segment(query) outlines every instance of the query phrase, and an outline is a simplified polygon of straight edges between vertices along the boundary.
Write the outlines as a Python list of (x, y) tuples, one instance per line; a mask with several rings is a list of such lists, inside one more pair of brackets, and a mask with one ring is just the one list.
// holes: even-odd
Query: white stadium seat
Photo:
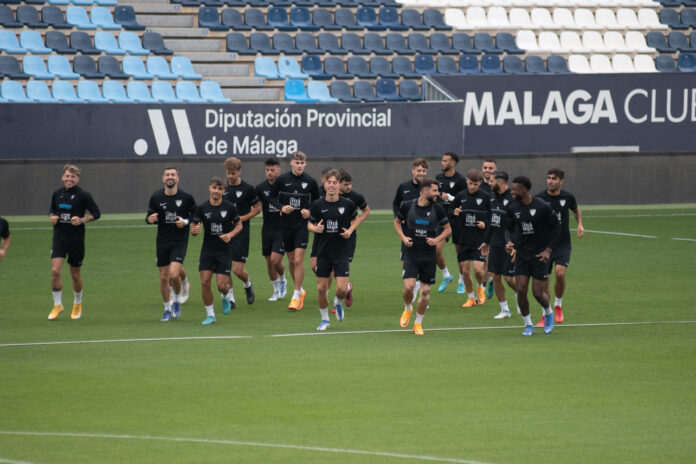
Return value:
[(553, 23), (551, 15), (548, 9), (544, 8), (534, 8), (531, 12), (531, 19), (533, 24), (537, 26), (540, 30), (559, 29), (559, 27)]
[(519, 30), (516, 35), (516, 43), (518, 47), (529, 52), (534, 52), (539, 51), (539, 48), (534, 32), (529, 30)]
[(584, 46), (592, 51), (596, 53), (607, 53), (612, 52), (610, 48), (606, 47), (602, 35), (597, 31), (584, 31), (582, 37), (582, 41)]
[(519, 29), (537, 29), (537, 26), (533, 25), (530, 18), (529, 13), (526, 9), (520, 8), (512, 8), (509, 13), (509, 20), (512, 27)]
[(562, 47), (572, 53), (587, 53), (592, 50), (586, 48), (582, 43), (580, 37), (576, 31), (562, 31), (560, 37), (560, 42)]
[(574, 12), (574, 17), (576, 25), (580, 28), (586, 30), (598, 29), (602, 29), (602, 27), (597, 25), (593, 14), (591, 10), (584, 8), (577, 8)]
[(645, 34), (635, 31), (630, 31), (626, 33), (625, 40), (627, 47), (631, 49), (633, 52), (646, 53), (653, 53), (656, 51), (654, 48), (647, 46)]
[(616, 15), (617, 21), (624, 29), (637, 30), (642, 30), (646, 28), (639, 22), (635, 11), (631, 9), (623, 8), (618, 10)]
[(590, 57), (590, 67), (593, 73), (610, 73), (614, 72), (610, 59), (607, 55), (599, 54), (595, 54)]
[(486, 16), (486, 12), (484, 8), (480, 7), (468, 7), (466, 14), (466, 19), (468, 24), (473, 27), (477, 29), (485, 29), (489, 28), (488, 23)]
[(541, 31), (538, 39), (539, 49), (551, 53), (564, 53), (568, 51), (561, 46), (558, 36), (554, 32), (546, 31)]
[(445, 11), (444, 19), (445, 23), (453, 27), (457, 30), (471, 30), (474, 28), (468, 24), (464, 13), (461, 9), (450, 8)]
[(658, 15), (654, 9), (645, 8), (641, 8), (638, 12), (638, 19), (640, 23), (649, 29), (666, 29), (669, 27), (667, 25), (660, 23)]
[(610, 50), (614, 52), (625, 53), (630, 53), (634, 50), (627, 46), (624, 40), (624, 36), (620, 32), (616, 31), (607, 31), (604, 35), (604, 45)]
[(613, 11), (609, 9), (605, 8), (598, 8), (595, 13), (596, 23), (604, 29), (618, 30), (625, 28), (619, 24)]
[(655, 62), (652, 56), (648, 55), (635, 55), (634, 60), (634, 67), (636, 72), (656, 72)]
[(634, 63), (630, 56), (625, 54), (617, 54), (613, 56), (611, 61), (614, 72), (619, 73), (631, 73), (635, 72)]
[(568, 59), (569, 70), (574, 73), (592, 73), (589, 63), (588, 59), (583, 55), (571, 55)]
[(553, 21), (556, 26), (563, 30), (570, 29), (576, 29), (577, 27), (571, 10), (567, 8), (555, 8), (553, 11)]
[(492, 7), (488, 9), (487, 18), (488, 23), (491, 28), (504, 29), (510, 28), (510, 23), (507, 16), (506, 10), (502, 7)]

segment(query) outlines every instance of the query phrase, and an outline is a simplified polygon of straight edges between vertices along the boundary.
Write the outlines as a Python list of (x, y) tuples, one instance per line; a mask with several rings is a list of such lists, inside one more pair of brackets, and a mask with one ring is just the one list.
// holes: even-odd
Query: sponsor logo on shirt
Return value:
[(534, 228), (532, 223), (530, 222), (523, 222), (521, 223), (522, 229), (522, 233), (526, 235), (530, 234), (534, 234)]
[(64, 209), (71, 210), (73, 206), (70, 204), (62, 203), (58, 205), (60, 207), (58, 208)]

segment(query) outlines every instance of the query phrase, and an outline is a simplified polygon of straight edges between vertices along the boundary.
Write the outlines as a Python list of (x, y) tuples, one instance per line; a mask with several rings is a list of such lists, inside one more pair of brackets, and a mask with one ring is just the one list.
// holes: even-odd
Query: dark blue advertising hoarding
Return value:
[(640, 74), (496, 75), (452, 76), (432, 76), (433, 80), (464, 104), (464, 154), (523, 154), (566, 153), (605, 150), (651, 152), (696, 152), (696, 80), (693, 73), (647, 73)]
[(191, 105), (35, 104), (0, 104), (0, 159), (103, 159), (236, 156), (243, 158), (277, 156), (285, 156), (297, 150), (305, 151), (313, 157), (409, 157), (419, 155), (438, 155), (446, 151), (461, 151), (463, 138), (462, 107), (461, 102), (447, 103), (431, 103), (296, 105), (274, 104)]

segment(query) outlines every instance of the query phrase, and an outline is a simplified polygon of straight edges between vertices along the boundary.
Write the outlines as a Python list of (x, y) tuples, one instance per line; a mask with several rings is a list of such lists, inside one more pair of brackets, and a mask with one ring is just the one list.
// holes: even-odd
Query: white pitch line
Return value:
[(696, 242), (696, 239), (688, 238), (671, 238), (671, 240), (680, 241), (685, 241)]
[(14, 460), (6, 458), (0, 457), (0, 463), (5, 464), (36, 464), (31, 462), (26, 461)]
[(231, 336), (203, 336), (181, 337), (140, 338), (122, 339), (83, 340), (69, 341), (38, 342), (14, 343), (0, 344), (1, 347), (43, 346), (56, 345), (90, 344), (116, 343), (149, 342), (172, 341), (210, 340), (221, 339), (248, 339), (254, 337), (245, 335), (235, 336), (229, 335)]
[(488, 464), (480, 461), (422, 455), (413, 455), (401, 453), (396, 453), (353, 449), (333, 448), (275, 443), (270, 443), (247, 441), (169, 437), (124, 435), (93, 433), (75, 433), (12, 431), (0, 431), (0, 435), (9, 435), (55, 437), (88, 438), (95, 438), (125, 440), (137, 440), (211, 444), (286, 449), (330, 453), (360, 455), (376, 456), (412, 460), (466, 464)]
[[(644, 238), (657, 239), (657, 237), (656, 236), (639, 234), (625, 233), (607, 231), (593, 230), (585, 229), (585, 232), (596, 233), (600, 234), (613, 235), (623, 236), (636, 237)], [(575, 229), (570, 229), (573, 230)]]

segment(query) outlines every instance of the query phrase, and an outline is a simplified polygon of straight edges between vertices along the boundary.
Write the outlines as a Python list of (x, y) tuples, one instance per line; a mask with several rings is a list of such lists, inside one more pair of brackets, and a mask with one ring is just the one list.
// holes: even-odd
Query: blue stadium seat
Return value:
[(290, 24), (287, 12), (285, 8), (277, 7), (272, 7), (268, 9), (267, 18), (268, 24), (274, 28), (278, 30), (285, 31), (293, 31), (297, 30), (297, 26)]
[(106, 55), (104, 56), (100, 56), (97, 61), (97, 67), (98, 71), (106, 75), (111, 79), (120, 79), (127, 80), (132, 76), (122, 72), (121, 66), (118, 60), (114, 56)]
[(204, 77), (195, 71), (191, 62), (186, 56), (177, 55), (172, 58), (171, 63), (171, 71), (176, 74), (180, 77), (184, 79), (200, 80)]
[(689, 26), (682, 24), (679, 14), (676, 10), (670, 9), (662, 9), (659, 13), (659, 21), (673, 29), (687, 29)]
[(29, 98), (35, 102), (42, 103), (59, 103), (59, 101), (52, 96), (48, 87), (46, 83), (42, 81), (32, 80), (27, 82), (26, 86), (26, 90), (27, 98)]
[(217, 104), (231, 103), (231, 99), (225, 98), (219, 85), (216, 81), (206, 80), (199, 85), (200, 93), (201, 97), (204, 98), (211, 103), (219, 103)]
[(430, 26), (424, 24), (420, 12), (414, 9), (401, 9), (401, 21), (404, 26), (409, 28), (412, 30), (429, 30)]
[(278, 61), (278, 73), (282, 78), (299, 79), (307, 79), (310, 77), (306, 74), (301, 72), (299, 64), (295, 58), (284, 56), (286, 57), (280, 57)]
[(47, 64), (48, 71), (53, 74), (57, 77), (61, 79), (79, 79), (80, 75), (72, 70), (70, 63), (66, 57), (58, 55), (48, 57)]
[(696, 28), (696, 10), (692, 9), (682, 9), (681, 14), (681, 20), (682, 24), (690, 28)]
[(503, 52), (503, 50), (499, 48), (494, 44), (493, 39), (491, 35), (487, 33), (480, 33), (482, 32), (474, 34), (474, 47), (487, 53), (492, 54), (498, 54)]
[(676, 48), (669, 46), (665, 37), (662, 32), (652, 31), (647, 33), (647, 45), (657, 50), (662, 53), (672, 53), (676, 52)]
[(338, 99), (343, 102), (359, 102), (362, 101), (358, 98), (354, 97), (349, 85), (343, 81), (333, 81), (330, 86), (331, 94), (333, 97)]
[(69, 46), (68, 43), (67, 38), (61, 31), (50, 30), (46, 32), (45, 38), (46, 46), (53, 50), (57, 53), (64, 54), (73, 54), (77, 53), (77, 50)]
[(341, 36), (341, 45), (343, 49), (347, 50), (352, 53), (359, 55), (370, 54), (370, 50), (367, 50), (364, 46), (361, 37), (355, 33), (349, 32), (344, 32)]
[(136, 79), (143, 79), (147, 80), (154, 79), (155, 76), (151, 73), (147, 72), (144, 64), (141, 58), (134, 56), (125, 56), (122, 61), (123, 71), (124, 73), (128, 74)]
[(513, 35), (509, 33), (503, 32), (498, 32), (496, 36), (496, 47), (508, 53), (519, 54), (523, 54), (525, 51), (517, 46), (516, 41)]
[(355, 81), (353, 85), (354, 96), (365, 102), (379, 102), (384, 101), (375, 95), (375, 91), (373, 86), (371, 82), (367, 81)]
[(228, 30), (230, 26), (223, 25), (220, 21), (220, 19), (217, 8), (213, 7), (200, 7), (198, 14), (198, 27), (207, 28), (207, 29), (219, 31), (220, 30)]
[(293, 7), (290, 11), (290, 23), (297, 28), (301, 30), (310, 31), (316, 31), (321, 29), (321, 27), (316, 25), (312, 22), (312, 16), (309, 9), (305, 7)]
[(554, 73), (570, 73), (567, 63), (564, 57), (559, 55), (551, 55), (547, 57), (547, 67), (549, 72)]
[(66, 22), (62, 9), (61, 11), (57, 6), (48, 5), (43, 7), (41, 11), (41, 15), (42, 21), (50, 26), (55, 29), (71, 29), (72, 25)]
[(177, 98), (187, 103), (207, 103), (206, 99), (201, 97), (196, 86), (193, 82), (189, 81), (178, 81), (175, 85), (175, 94)]
[(424, 24), (432, 29), (441, 30), (452, 30), (452, 27), (446, 24), (445, 24), (444, 20), (440, 11), (436, 9), (427, 9), (423, 11), (423, 20)]
[(129, 81), (127, 84), (127, 96), (132, 100), (139, 103), (158, 103), (159, 101), (151, 96), (150, 92), (145, 82), (141, 81)]
[(335, 10), (334, 14), (335, 16), (335, 23), (342, 28), (348, 30), (362, 30), (365, 28), (358, 23), (352, 11), (353, 10), (340, 8)]
[(477, 56), (469, 54), (460, 55), (459, 63), (459, 67), (460, 73), (467, 74), (477, 74), (481, 73)]
[(95, 32), (94, 39), (95, 47), (100, 50), (108, 54), (115, 55), (123, 55), (127, 52), (120, 48), (118, 44), (115, 36), (110, 32), (103, 31)]
[(522, 60), (517, 56), (512, 55), (508, 55), (503, 58), (503, 70), (505, 73), (518, 74), (526, 72)]
[(52, 93), (53, 97), (57, 99), (63, 103), (84, 103), (84, 100), (76, 96), (74, 87), (70, 82), (66, 81), (57, 80), (52, 83)]
[(99, 87), (95, 81), (89, 80), (80, 80), (77, 84), (77, 96), (82, 99), (89, 103), (108, 103), (111, 101), (103, 96)]
[(656, 64), (656, 69), (661, 72), (677, 72), (677, 67), (675, 62), (673, 58), (669, 55), (658, 55), (655, 60)]
[(459, 50), (456, 49), (451, 46), (450, 38), (443, 33), (432, 33), (430, 36), (430, 47), (439, 53), (444, 54), (459, 54)]
[(300, 80), (293, 79), (285, 80), (284, 92), (284, 96), (285, 100), (290, 101), (294, 101), (298, 103), (315, 103), (315, 100), (310, 98), (307, 94), (305, 87), (304, 81)]
[(325, 73), (331, 76), (335, 79), (351, 79), (355, 77), (354, 73), (347, 72), (344, 62), (341, 58), (331, 56), (324, 58), (324, 69)]
[(395, 7), (389, 6), (385, 6), (379, 9), (379, 24), (382, 26), (391, 30), (398, 31), (408, 30), (410, 26), (404, 26), (399, 18), (399, 10)]
[(146, 61), (146, 69), (148, 73), (152, 74), (159, 79), (170, 80), (175, 80), (179, 77), (170, 71), (169, 65), (165, 59), (160, 56), (149, 56)]
[(273, 35), (272, 41), (274, 49), (284, 54), (289, 55), (299, 55), (303, 52), (297, 48), (294, 43), (292, 36), (285, 32), (278, 32)]
[(375, 54), (382, 55), (391, 55), (392, 51), (385, 47), (384, 41), (382, 37), (378, 34), (373, 32), (368, 32), (363, 37), (363, 41), (365, 49)]
[(456, 33), (452, 35), (452, 45), (455, 49), (460, 51), (461, 53), (474, 54), (478, 54), (482, 52), (474, 47), (472, 40), (469, 34), (465, 33)]
[(326, 31), (333, 30), (340, 30), (341, 26), (337, 25), (334, 21), (333, 17), (330, 10), (326, 9), (315, 9), (312, 14), (313, 24), (317, 26)]
[(45, 47), (41, 35), (37, 31), (33, 30), (23, 30), (20, 34), (20, 46), (26, 49), (35, 54), (50, 54), (52, 51), (52, 49)]
[(132, 55), (149, 55), (150, 51), (147, 49), (142, 47), (139, 37), (134, 32), (128, 31), (124, 31), (119, 34), (118, 40), (119, 47), (127, 52)]
[(94, 6), (90, 11), (90, 18), (92, 23), (98, 25), (98, 27), (104, 30), (122, 30), (122, 25), (115, 23), (111, 14), (110, 10), (105, 7), (98, 6)]
[(250, 30), (252, 27), (244, 23), (244, 20), (240, 12), (236, 9), (231, 8), (227, 8), (222, 10), (221, 15), (221, 23), (229, 29), (238, 30)]
[(409, 59), (401, 56), (397, 56), (392, 59), (392, 70), (396, 73), (405, 78), (419, 78), (422, 76), (413, 70), (413, 65)]
[(273, 26), (269, 25), (266, 21), (266, 19), (262, 11), (253, 8), (251, 9), (247, 9), (244, 14), (245, 22), (247, 25), (258, 31), (265, 30), (272, 30)]
[(426, 36), (419, 32), (414, 32), (408, 35), (408, 47), (411, 49), (416, 51), (421, 54), (436, 54), (439, 52), (431, 47)]
[[(89, 0), (93, 3), (95, 3), (100, 6), (116, 6), (117, 4), (117, 0)], [(38, 1), (40, 0), (36, 0)]]
[(143, 47), (149, 49), (153, 53), (159, 55), (172, 55), (173, 51), (167, 48), (164, 44), (163, 38), (157, 33), (148, 31), (143, 34), (142, 39)]
[(261, 32), (255, 32), (251, 34), (249, 39), (250, 43), (250, 47), (263, 55), (277, 55), (280, 53), (279, 50), (275, 49), (271, 43), (270, 39), (265, 33)]
[(457, 62), (451, 57), (447, 56), (442, 56), (437, 58), (436, 69), (438, 74), (459, 74), (459, 70)]
[(683, 33), (678, 31), (674, 31), (669, 33), (668, 38), (668, 43), (669, 47), (675, 48), (682, 52), (687, 52), (696, 51), (696, 47), (692, 47), (689, 42), (689, 38)]
[(17, 21), (13, 12), (8, 6), (4, 5), (0, 5), (0, 24), (4, 27), (15, 28), (19, 28), (24, 27), (22, 23)]
[(420, 88), (416, 82), (407, 80), (402, 80), (399, 85), (399, 95), (404, 98), (410, 101), (422, 101), (422, 94)]
[(281, 77), (278, 73), (275, 63), (272, 58), (265, 56), (256, 57), (254, 61), (254, 75), (258, 77), (262, 77), (268, 79), (281, 79)]
[(27, 97), (20, 82), (14, 81), (4, 80), (0, 85), (0, 96), (5, 100), (9, 102), (16, 103), (30, 103), (33, 101)]
[(372, 31), (387, 30), (386, 26), (379, 24), (376, 13), (374, 9), (369, 7), (360, 7), (357, 11), (357, 23), (362, 26), (362, 27)]
[(36, 29), (37, 28), (47, 28), (48, 24), (42, 21), (39, 16), (38, 12), (33, 6), (27, 5), (22, 5), (17, 8), (16, 13), (17, 21), (23, 24), (28, 27)]
[(348, 53), (348, 51), (342, 48), (339, 44), (337, 37), (333, 33), (321, 32), (318, 37), (318, 45), (320, 49), (331, 54), (338, 55), (343, 55)]
[(682, 1), (676, 0), (654, 0), (659, 2), (661, 6), (666, 7), (677, 7), (681, 6)]
[(90, 6), (95, 3), (93, 0), (71, 0), (71, 3), (78, 6)]
[(387, 59), (383, 57), (376, 56), (370, 58), (369, 63), (371, 72), (377, 75), (382, 78), (391, 78), (395, 79), (399, 77), (399, 74), (391, 70), (391, 66)]
[(318, 103), (338, 103), (339, 99), (331, 96), (328, 88), (324, 82), (318, 81), (309, 81), (307, 85), (307, 90), (308, 98), (315, 100)]
[(226, 50), (229, 52), (233, 52), (237, 53), (241, 55), (254, 55), (257, 53), (255, 49), (250, 48), (246, 37), (242, 33), (235, 32), (227, 34), (226, 39)]
[(422, 75), (426, 75), (437, 74), (437, 71), (435, 67), (435, 63), (432, 56), (419, 54), (415, 56), (414, 63), (414, 68), (416, 72)]
[(314, 79), (329, 79), (332, 77), (330, 75), (324, 72), (321, 59), (315, 55), (304, 55), (301, 60), (301, 68), (302, 72), (308, 75)]
[(4, 51), (7, 53), (14, 53), (23, 54), (27, 52), (27, 50), (19, 45), (17, 37), (13, 32), (6, 30), (0, 30), (0, 50)]
[(70, 2), (70, 0), (48, 0), (48, 3), (52, 5), (68, 5)]
[(156, 99), (162, 103), (170, 104), (183, 103), (183, 101), (177, 98), (172, 87), (170, 83), (163, 81), (153, 81), (151, 85), (151, 90), (152, 98)]
[(376, 73), (371, 72), (367, 63), (364, 58), (356, 56), (352, 57), (349, 57), (347, 61), (347, 71), (352, 74), (360, 78), (367, 79), (372, 79), (377, 77)]
[(548, 72), (543, 58), (539, 56), (530, 55), (525, 58), (525, 68), (527, 73), (540, 74), (547, 74)]
[(30, 76), (22, 71), (19, 61), (13, 56), (0, 56), (0, 76), (4, 76), (13, 79), (29, 79)]
[(696, 71), (696, 56), (692, 53), (683, 52), (679, 54), (678, 59), (678, 67), (679, 71), (686, 72), (692, 72)]
[(83, 54), (100, 54), (101, 50), (95, 48), (90, 37), (86, 32), (78, 31), (74, 31), (70, 33), (70, 46), (78, 51)]
[(34, 55), (24, 55), (22, 62), (24, 74), (25, 73), (29, 75), (35, 79), (54, 79), (55, 75), (47, 71), (45, 64), (42, 58)]
[(127, 30), (145, 30), (145, 26), (138, 23), (137, 21), (135, 12), (133, 7), (129, 5), (119, 5), (114, 8), (114, 21), (121, 26)]
[(415, 54), (415, 50), (410, 49), (407, 45), (404, 36), (400, 33), (388, 33), (386, 36), (386, 47), (394, 53), (401, 54)]
[(296, 47), (304, 53), (313, 54), (323, 54), (324, 52), (322, 49), (318, 48), (316, 42), (315, 38), (313, 34), (308, 32), (298, 32), (295, 36), (295, 43)]
[(376, 90), (376, 97), (390, 102), (400, 102), (407, 100), (398, 94), (396, 83), (393, 79), (388, 78), (386, 79), (378, 79), (375, 84)]

